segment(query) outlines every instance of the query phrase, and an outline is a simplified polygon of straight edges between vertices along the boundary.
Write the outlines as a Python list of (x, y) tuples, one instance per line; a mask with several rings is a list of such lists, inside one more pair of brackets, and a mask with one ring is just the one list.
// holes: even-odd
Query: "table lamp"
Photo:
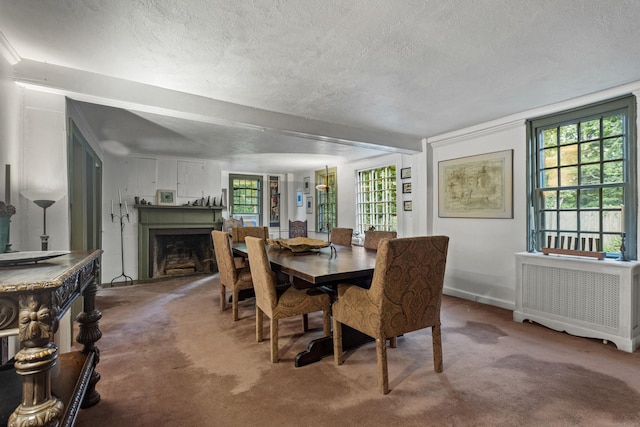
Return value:
[(61, 191), (37, 190), (23, 190), (21, 193), (24, 197), (34, 202), (39, 207), (43, 208), (43, 234), (40, 236), (41, 240), (41, 251), (48, 251), (48, 241), (49, 237), (46, 230), (46, 209), (51, 206), (57, 201), (64, 197), (65, 193)]

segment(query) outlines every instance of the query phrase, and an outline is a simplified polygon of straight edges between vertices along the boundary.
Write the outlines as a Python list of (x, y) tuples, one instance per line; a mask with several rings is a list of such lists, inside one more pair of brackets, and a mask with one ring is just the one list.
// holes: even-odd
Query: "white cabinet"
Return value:
[(204, 197), (204, 193), (203, 189), (209, 185), (205, 185), (205, 171), (203, 162), (183, 161), (177, 161), (177, 196), (182, 197), (195, 198)]
[(640, 263), (572, 257), (564, 257), (523, 252), (516, 254), (516, 307), (513, 314), (514, 321), (530, 320), (559, 331), (565, 331), (573, 335), (601, 339), (611, 341), (621, 350), (632, 352), (640, 345), (640, 293), (639, 289)]
[(147, 199), (151, 201), (155, 201), (157, 185), (157, 163), (156, 159), (148, 158), (138, 158), (132, 157), (126, 159), (127, 185), (125, 192), (129, 195)]

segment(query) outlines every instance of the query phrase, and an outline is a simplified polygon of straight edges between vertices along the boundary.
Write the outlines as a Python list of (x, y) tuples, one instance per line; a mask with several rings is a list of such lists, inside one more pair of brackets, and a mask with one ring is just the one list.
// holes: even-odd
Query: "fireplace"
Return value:
[(162, 206), (137, 205), (138, 213), (138, 280), (158, 279), (180, 275), (212, 273), (217, 272), (217, 266), (213, 252), (211, 237), (211, 230), (220, 230), (222, 225), (221, 207)]
[(202, 229), (193, 228), (189, 229), (149, 229), (149, 277), (152, 279), (171, 276), (201, 273), (211, 273), (217, 271), (211, 240), (211, 229)]

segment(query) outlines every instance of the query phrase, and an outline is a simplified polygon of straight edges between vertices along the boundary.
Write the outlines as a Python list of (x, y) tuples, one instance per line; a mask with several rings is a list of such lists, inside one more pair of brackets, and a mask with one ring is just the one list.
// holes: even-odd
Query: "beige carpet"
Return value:
[(294, 356), (313, 338), (321, 336), (321, 316), (312, 316), (309, 324), (315, 330), (302, 335), (299, 317), (280, 322), (280, 364), (269, 362), (269, 342), (255, 343), (255, 321), (253, 299), (240, 302), (240, 320), (233, 323), (230, 309), (220, 313), (218, 279), (216, 275), (99, 290), (96, 304), (103, 313), (100, 363), (97, 370), (103, 376), (97, 387), (103, 398), (98, 405), (80, 412), (77, 426), (412, 426), (640, 426), (640, 350), (631, 355), (596, 340), (575, 337), (533, 324), (513, 322), (510, 311), (445, 296), (442, 315), (443, 325), (444, 373), (433, 372), (430, 329), (412, 333), (398, 339), (398, 348), (388, 350), (391, 394), (382, 395), (377, 392), (374, 343), (368, 344), (348, 353), (343, 366), (336, 366), (331, 357), (306, 367), (294, 368)]

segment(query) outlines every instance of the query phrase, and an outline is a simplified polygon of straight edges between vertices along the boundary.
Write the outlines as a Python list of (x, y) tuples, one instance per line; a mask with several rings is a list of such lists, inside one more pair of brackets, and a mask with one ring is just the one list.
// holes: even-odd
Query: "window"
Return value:
[(381, 231), (397, 231), (396, 176), (396, 165), (361, 171), (358, 171), (356, 186), (357, 188), (357, 207), (356, 230), (359, 233), (363, 233), (372, 227)]
[(316, 184), (327, 184), (329, 188), (325, 191), (316, 190), (316, 230), (320, 232), (328, 232), (330, 228), (337, 227), (337, 191), (336, 168), (328, 168), (320, 171), (316, 171), (315, 176)]
[(630, 219), (635, 218), (637, 187), (635, 169), (636, 162), (635, 135), (635, 97), (626, 97), (616, 100), (533, 120), (528, 123), (530, 136), (529, 153), (531, 175), (530, 188), (531, 211), (529, 225), (529, 247), (538, 250), (544, 247), (606, 252), (608, 256), (619, 256), (622, 240), (622, 231), (625, 235), (626, 257), (636, 259), (636, 223)]
[(257, 226), (262, 225), (262, 219), (261, 215), (262, 209), (262, 176), (240, 175), (229, 175), (230, 187), (232, 190), (230, 208), (230, 216), (237, 219), (242, 218), (247, 225), (252, 225)]

